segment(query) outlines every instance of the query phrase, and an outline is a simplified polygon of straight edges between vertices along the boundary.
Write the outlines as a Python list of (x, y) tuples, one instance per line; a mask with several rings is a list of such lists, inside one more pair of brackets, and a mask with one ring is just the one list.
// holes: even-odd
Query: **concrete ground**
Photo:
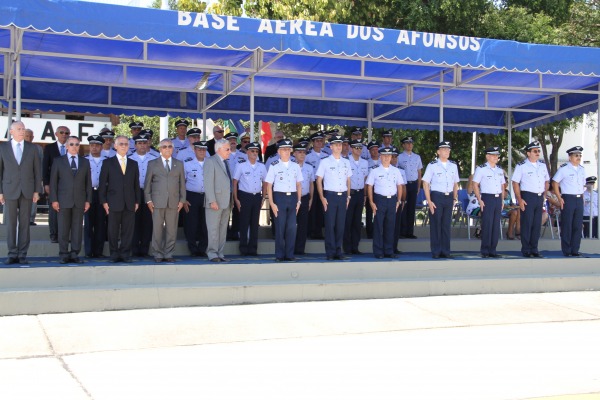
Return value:
[(466, 400), (550, 398), (588, 400), (600, 398), (600, 292), (574, 292), (567, 293), (455, 296), (378, 300), (342, 301), (104, 312), (0, 317), (0, 399), (279, 399), (455, 399)]

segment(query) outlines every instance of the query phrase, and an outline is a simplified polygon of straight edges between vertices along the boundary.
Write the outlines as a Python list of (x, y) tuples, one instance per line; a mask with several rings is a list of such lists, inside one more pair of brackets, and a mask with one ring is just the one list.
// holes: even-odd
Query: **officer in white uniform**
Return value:
[(184, 148), (189, 148), (193, 156), (194, 149), (190, 147), (191, 145), (188, 139), (186, 134), (188, 130), (187, 128), (190, 124), (187, 120), (183, 119), (179, 119), (175, 121), (176, 133), (176, 137), (172, 139), (172, 143), (174, 147), (173, 156), (177, 159), (182, 159), (177, 156), (180, 150)]
[(400, 200), (402, 196), (402, 186), (405, 182), (402, 177), (399, 169), (391, 165), (392, 152), (392, 148), (380, 148), (381, 165), (371, 168), (366, 181), (370, 207), (373, 211), (374, 217), (373, 244), (373, 251), (375, 258), (380, 259), (385, 258), (395, 258), (399, 257), (394, 253), (394, 235), (396, 215), (400, 205)]
[(361, 236), (362, 224), (362, 213), (365, 203), (365, 181), (369, 173), (368, 162), (361, 157), (363, 146), (361, 140), (352, 140), (350, 143), (351, 153), (348, 159), (352, 170), (352, 175), (350, 181), (351, 188), (350, 192), (351, 198), (346, 213), (345, 228), (343, 243), (344, 252), (348, 254), (362, 254), (359, 250), (359, 244)]
[(562, 164), (553, 177), (552, 182), (554, 192), (557, 196), (561, 204), (560, 222), (561, 230), (561, 248), (564, 256), (569, 257), (571, 256), (578, 257), (582, 255), (579, 251), (582, 237), (583, 217), (583, 210), (584, 206), (583, 197), (586, 183), (585, 176), (585, 169), (581, 164), (583, 147), (579, 146), (575, 146), (567, 150), (569, 158), (569, 162)]
[(301, 195), (301, 204), (297, 214), (297, 228), (294, 255), (301, 255), (305, 254), (305, 248), (308, 231), (308, 225), (309, 211), (313, 203), (313, 199), (315, 175), (315, 170), (313, 166), (305, 160), (308, 149), (308, 141), (302, 142), (302, 138), (299, 143), (293, 147), (295, 159), (301, 170), (303, 177)]
[(234, 204), (239, 213), (239, 248), (241, 256), (257, 256), (258, 232), (261, 207), (267, 193), (262, 191), (267, 172), (265, 166), (257, 160), (260, 149), (260, 145), (256, 142), (252, 142), (245, 146), (246, 153), (248, 160), (240, 158), (233, 176), (233, 192)]
[(423, 182), (424, 193), (428, 204), (428, 208), (430, 224), (430, 245), (433, 259), (444, 258), (454, 258), (450, 253), (451, 227), (451, 222), (454, 202), (458, 200), (458, 191), (459, 173), (455, 162), (449, 159), (451, 147), (451, 143), (447, 141), (442, 141), (437, 146), (438, 159), (431, 162), (427, 167), (422, 180)]
[(541, 223), (544, 200), (544, 193), (548, 190), (550, 177), (545, 163), (539, 159), (541, 152), (541, 148), (540, 143), (536, 141), (531, 143), (526, 146), (527, 159), (517, 164), (511, 180), (512, 180), (514, 194), (521, 211), (520, 215), (522, 254), (525, 257), (535, 257), (542, 258), (543, 256), (539, 253), (538, 244), (541, 231)]
[(183, 207), (185, 212), (184, 225), (184, 232), (189, 250), (192, 255), (200, 257), (207, 257), (206, 251), (208, 244), (208, 237), (206, 221), (206, 214), (204, 208), (205, 195), (203, 170), (205, 161), (208, 156), (207, 151), (208, 147), (206, 141), (199, 141), (192, 144), (195, 152), (195, 157), (191, 160), (184, 162), (184, 169), (186, 184), (186, 202)]
[(144, 185), (148, 163), (158, 157), (150, 153), (150, 136), (147, 131), (152, 132), (150, 129), (143, 129), (141, 133), (133, 138), (136, 144), (136, 148), (133, 154), (128, 157), (137, 162), (139, 173), (139, 181), (141, 196), (141, 200), (137, 211), (135, 214), (135, 221), (132, 248), (132, 252), (135, 256), (142, 257), (147, 257), (149, 253), (149, 249), (152, 236), (152, 215), (147, 206), (144, 196)]
[(349, 160), (342, 157), (341, 154), (343, 140), (342, 136), (337, 135), (331, 137), (330, 144), (332, 155), (324, 159), (322, 159), (316, 172), (317, 188), (321, 202), (323, 206), (325, 219), (325, 247), (327, 260), (343, 260), (348, 258), (342, 254), (342, 245), (347, 207), (351, 198), (350, 192), (352, 171)]
[(104, 139), (98, 135), (93, 135), (88, 137), (88, 141), (90, 149), (90, 154), (86, 157), (90, 163), (91, 177), (93, 190), (92, 195), (92, 200), (89, 210), (84, 215), (84, 247), (86, 256), (92, 258), (103, 257), (103, 250), (106, 237), (107, 219), (103, 206), (99, 202), (98, 190), (100, 173), (103, 161), (105, 157), (101, 155)]
[(592, 222), (593, 225), (592, 230), (592, 237), (597, 239), (598, 235), (598, 227), (597, 223), (598, 213), (598, 192), (593, 190), (595, 184), (597, 180), (596, 176), (586, 177), (586, 189), (584, 193), (584, 207), (583, 211), (584, 221), (584, 227), (583, 234), (586, 238), (590, 237), (589, 225), (590, 215), (590, 206), (592, 213), (593, 217)]
[(394, 236), (393, 249), (394, 247), (394, 254), (398, 255), (402, 253), (398, 248), (399, 239), (402, 237), (401, 233), (403, 229), (402, 223), (402, 219), (403, 211), (405, 207), (406, 199), (406, 186), (407, 178), (406, 173), (402, 166), (398, 163), (399, 150), (396, 146), (392, 146), (390, 149), (392, 153), (392, 156), (390, 165), (397, 168), (400, 171), (403, 183), (402, 186), (402, 197), (398, 200), (400, 200), (400, 206), (397, 210), (395, 219)]
[[(196, 157), (195, 149), (194, 144), (200, 141), (202, 132), (201, 128), (190, 128), (186, 134), (187, 138), (186, 139), (187, 145), (179, 148), (178, 153), (173, 157), (184, 162), (195, 159)], [(184, 126), (183, 124), (179, 127)]]
[(422, 172), (423, 164), (420, 156), (412, 151), (414, 143), (412, 136), (407, 136), (401, 140), (404, 151), (398, 155), (398, 165), (405, 171), (407, 180), (406, 187), (406, 202), (403, 207), (400, 237), (403, 238), (415, 239), (418, 237), (414, 235), (415, 213), (417, 197), (421, 186)]
[(504, 175), (504, 171), (498, 165), (500, 149), (497, 145), (486, 149), (486, 158), (487, 162), (477, 167), (475, 171), (473, 179), (475, 196), (477, 197), (481, 211), (481, 258), (499, 258), (501, 257), (496, 250), (500, 234), (500, 222), (503, 205), (506, 182)]
[[(228, 140), (230, 147), (230, 155), (227, 161), (229, 166), (232, 178), (234, 175), (240, 160), (247, 160), (247, 155), (237, 150), (237, 144), (238, 134), (235, 132), (229, 132), (224, 137), (224, 139)], [(227, 231), (227, 241), (235, 241), (239, 240), (239, 211), (237, 207), (232, 207), (231, 214), (230, 224)]]
[(273, 211), (276, 226), (275, 233), (275, 251), (276, 261), (295, 261), (294, 250), (296, 235), (296, 216), (301, 204), (303, 174), (298, 164), (290, 160), (290, 156), (292, 149), (292, 141), (288, 139), (282, 139), (277, 144), (280, 159), (273, 162), (268, 171), (265, 179), (270, 207)]

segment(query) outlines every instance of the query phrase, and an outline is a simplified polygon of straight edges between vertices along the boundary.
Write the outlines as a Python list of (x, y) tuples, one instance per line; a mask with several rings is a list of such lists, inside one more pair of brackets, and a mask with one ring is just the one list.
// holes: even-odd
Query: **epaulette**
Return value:
[(560, 165), (559, 168), (561, 168), (567, 165), (569, 163), (564, 163)]
[(405, 169), (402, 165), (399, 164), (395, 166), (397, 167), (397, 168), (402, 170), (406, 170)]
[(453, 160), (447, 160), (450, 162), (454, 164), (457, 164), (457, 162)]
[(312, 163), (308, 162), (305, 161), (305, 164), (307, 164), (312, 167), (314, 168), (314, 165)]
[(298, 161), (295, 159), (290, 159), (290, 161), (295, 163), (298, 164)]
[(361, 156), (361, 158), (367, 161), (369, 160), (369, 157), (367, 157)]
[(545, 161), (543, 160), (538, 160), (539, 163), (544, 164), (545, 164)]
[(178, 151), (182, 151), (188, 148), (189, 147), (186, 146), (179, 148)]
[(184, 159), (183, 162), (187, 162), (193, 160), (193, 158), (191, 157)]
[(524, 160), (520, 162), (516, 165), (524, 165), (526, 162), (526, 160)]
[(347, 156), (343, 156), (341, 157), (349, 160), (349, 157)]
[(374, 169), (380, 166), (378, 165), (374, 165), (368, 168), (373, 169)]
[(438, 160), (437, 159), (432, 161), (428, 164), (432, 165), (437, 164)]
[(243, 163), (246, 162), (246, 159), (242, 158), (238, 158), (237, 162), (239, 163)]
[(274, 160), (276, 161), (271, 162), (271, 166), (273, 166), (279, 163), (279, 160)]

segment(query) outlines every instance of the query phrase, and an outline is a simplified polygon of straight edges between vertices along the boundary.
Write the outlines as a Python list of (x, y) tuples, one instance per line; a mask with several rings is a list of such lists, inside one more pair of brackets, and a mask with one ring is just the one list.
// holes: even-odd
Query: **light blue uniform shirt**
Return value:
[(254, 165), (243, 159), (239, 159), (233, 178), (238, 181), (238, 189), (244, 192), (256, 194), (262, 192), (262, 185), (266, 177), (267, 172), (265, 166), (257, 160)]
[(365, 184), (365, 179), (368, 175), (369, 171), (368, 162), (360, 157), (356, 162), (352, 156), (348, 158), (352, 170), (351, 183), (351, 189), (356, 190), (363, 189)]
[(550, 178), (545, 163), (539, 160), (534, 164), (527, 159), (517, 164), (511, 180), (520, 184), (520, 190), (539, 194), (545, 192), (545, 183), (550, 180)]
[(430, 186), (430, 191), (434, 191), (438, 192), (447, 193), (453, 192), (455, 183), (459, 183), (459, 176), (456, 164), (453, 161), (447, 160), (445, 168), (442, 162), (438, 159), (431, 162), (427, 167), (422, 179), (424, 182), (428, 182)]
[(387, 169), (380, 165), (370, 170), (366, 183), (368, 185), (373, 186), (373, 193), (385, 196), (392, 196), (398, 194), (398, 186), (406, 183), (403, 179), (399, 169), (391, 165)]
[(201, 163), (197, 158), (184, 162), (184, 170), (186, 185), (186, 190), (193, 192), (200, 193), (205, 193), (204, 185), (204, 181), (203, 174), (204, 162), (209, 158), (208, 155), (204, 159)]
[(312, 151), (306, 155), (305, 161), (308, 162), (314, 166), (315, 170), (316, 171), (319, 167), (321, 160), (326, 158), (330, 156), (326, 152), (322, 151), (318, 153), (314, 151)]
[(421, 157), (413, 152), (410, 155), (405, 152), (403, 152), (398, 155), (398, 165), (405, 171), (407, 180), (412, 182), (418, 180), (418, 171), (423, 168)]
[(99, 180), (102, 164), (105, 157), (101, 156), (97, 158), (95, 158), (90, 155), (89, 155), (85, 157), (89, 160), (90, 164), (91, 173), (92, 187), (97, 188), (98, 188), (99, 184)]
[(310, 186), (315, 180), (315, 170), (313, 166), (305, 161), (301, 167), (301, 171), (303, 176), (302, 187), (302, 196), (309, 194)]
[(477, 167), (474, 174), (473, 181), (479, 184), (480, 193), (491, 194), (502, 194), (502, 185), (506, 183), (503, 170), (499, 167), (492, 168), (488, 162)]
[(585, 177), (585, 171), (584, 167), (580, 165), (576, 167), (569, 162), (561, 165), (555, 174), (553, 178), (554, 181), (559, 183), (561, 194), (580, 195), (585, 191), (585, 186), (586, 182)]
[(348, 192), (348, 178), (352, 176), (352, 171), (349, 160), (340, 156), (340, 160), (336, 160), (333, 155), (323, 159), (322, 159), (317, 169), (316, 176), (323, 178), (323, 187), (325, 191), (342, 192)]
[(280, 160), (276, 160), (270, 165), (264, 182), (273, 183), (273, 192), (296, 192), (297, 190), (296, 184), (303, 181), (303, 176), (299, 166), (296, 162), (288, 161), (286, 167), (285, 163)]
[(149, 161), (156, 159), (157, 157), (153, 155), (148, 152), (143, 156), (141, 156), (137, 153), (132, 154), (129, 158), (137, 162), (139, 171), (140, 188), (144, 189), (145, 178)]

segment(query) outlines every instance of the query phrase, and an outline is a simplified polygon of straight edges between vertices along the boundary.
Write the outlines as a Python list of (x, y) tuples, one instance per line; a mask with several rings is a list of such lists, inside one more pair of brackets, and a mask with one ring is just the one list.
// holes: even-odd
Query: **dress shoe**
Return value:
[(491, 258), (500, 259), (498, 258), (502, 258), (504, 257), (500, 254), (490, 254), (489, 257)]
[(299, 252), (294, 252), (295, 255), (305, 255), (305, 252), (303, 251), (297, 251)]
[(384, 255), (385, 258), (396, 259), (398, 258), (398, 255), (396, 254), (387, 254), (389, 255)]
[(71, 257), (69, 261), (73, 263), (83, 263), (83, 261), (78, 257)]
[(155, 263), (160, 263), (164, 260), (161, 258), (155, 257), (154, 260)]
[(278, 262), (282, 262), (286, 260), (283, 258), (276, 258), (275, 261)]
[(418, 237), (413, 234), (408, 234), (410, 235), (405, 235), (406, 238), (411, 239), (417, 239)]
[(435, 259), (439, 259), (440, 257), (440, 255), (432, 255), (432, 258)]
[(378, 255), (374, 257), (377, 259), (382, 259), (385, 257), (382, 255)]
[(583, 257), (584, 255), (582, 253), (578, 252), (574, 253), (572, 253), (571, 256), (576, 257)]
[(258, 256), (257, 252), (250, 252), (249, 251), (248, 256)]
[(220, 257), (221, 262), (228, 262), (231, 260), (226, 258), (221, 257), (221, 259)]
[(330, 261), (334, 260), (334, 256), (328, 256), (327, 255), (326, 260)]
[(207, 257), (207, 256), (206, 252), (199, 251), (195, 253), (195, 256), (202, 257)]
[(17, 264), (19, 261), (17, 257), (8, 257), (4, 262), (4, 264), (8, 265), (13, 264)]
[(174, 258), (170, 257), (171, 258), (167, 258), (163, 259), (163, 262), (173, 263), (177, 261)]
[(481, 258), (485, 258), (483, 259), (488, 258), (491, 256), (488, 254), (481, 254)]
[(210, 259), (210, 262), (220, 263), (221, 261), (221, 259), (217, 257)]
[(19, 264), (23, 264), (21, 265), (27, 264), (29, 263), (26, 257), (19, 257), (18, 260)]
[(360, 255), (364, 254), (364, 253), (358, 250), (352, 251), (352, 254), (355, 255)]
[(296, 262), (296, 258), (294, 257), (287, 257), (283, 259), (286, 261), (291, 262)]
[(539, 253), (531, 253), (531, 256), (535, 258), (544, 258), (544, 256)]
[(454, 259), (455, 257), (453, 255), (449, 254), (444, 254), (440, 255), (440, 257), (448, 259)]
[(61, 263), (59, 264), (66, 264), (70, 261), (69, 260), (68, 258), (60, 258), (59, 262)]
[(53, 243), (58, 243), (58, 238), (55, 236), (51, 236), (50, 238), (50, 242)]
[(347, 260), (350, 258), (344, 255), (338, 255), (333, 257), (335, 258), (333, 259), (340, 260)]
[(402, 251), (396, 249), (393, 251), (395, 252), (393, 253), (397, 255), (402, 254)]
[(529, 253), (523, 253), (522, 256), (526, 258), (530, 258), (533, 256)]
[(127, 258), (123, 258), (122, 261), (122, 262), (127, 263), (131, 263), (134, 261), (129, 257), (125, 257)]
[(37, 226), (37, 223), (33, 222), (30, 222), (30, 226)]

